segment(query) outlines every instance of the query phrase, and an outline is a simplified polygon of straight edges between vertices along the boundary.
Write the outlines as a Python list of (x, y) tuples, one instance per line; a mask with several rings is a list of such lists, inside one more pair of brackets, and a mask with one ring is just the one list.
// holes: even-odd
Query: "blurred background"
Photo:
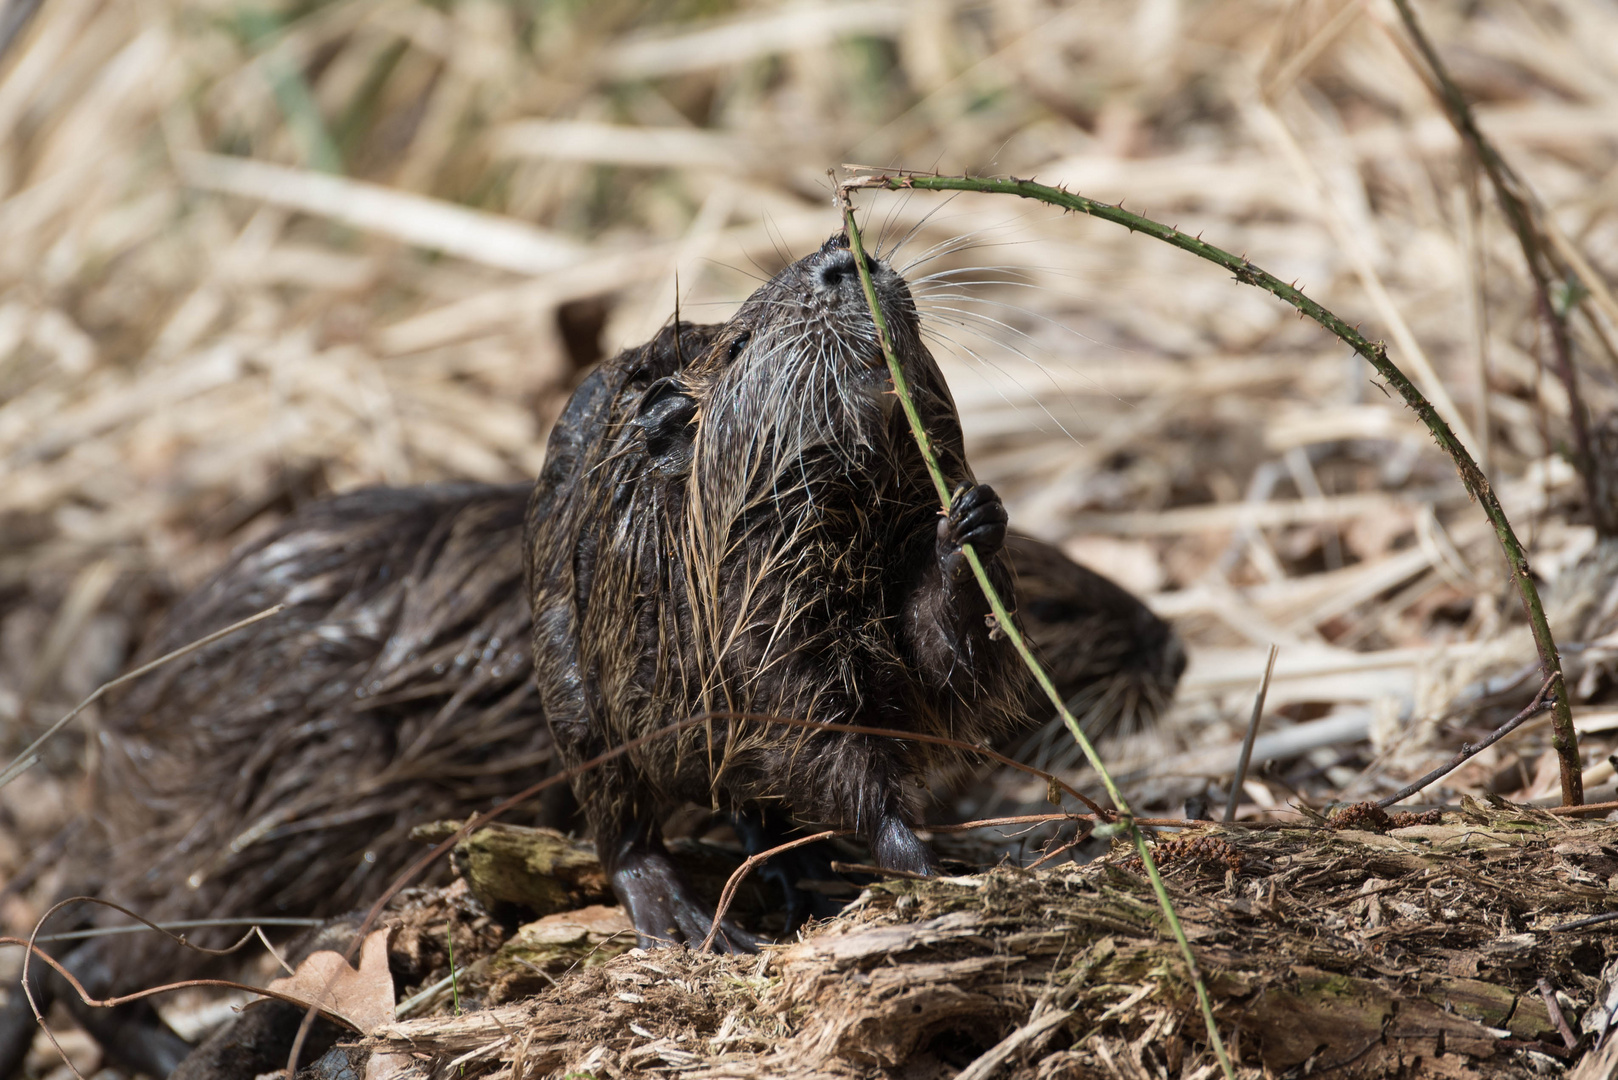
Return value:
[[(1438, 105), (1387, 0), (921, 0), (809, 4), (600, 0), (7, 0), (0, 22), (0, 748), (5, 759), (123, 665), (156, 616), (230, 552), (309, 500), (364, 484), (532, 478), (552, 419), (586, 368), (671, 318), (719, 321), (762, 279), (839, 228), (827, 171), (848, 163), (1037, 178), (1127, 206), (1246, 255), (1384, 341), (1487, 468), (1547, 590), (1593, 616), (1565, 627), (1594, 799), (1610, 797), (1606, 566), (1569, 453), (1569, 397), (1546, 363), (1546, 333), (1515, 238)], [(917, 286), (960, 407), (976, 472), (1005, 495), (1014, 522), (1139, 592), (1185, 636), (1193, 662), (1168, 723), (1110, 746), (1140, 808), (1170, 813), (1229, 768), (1271, 642), (1281, 647), (1263, 730), (1292, 738), (1244, 788), (1250, 813), (1328, 795), (1380, 796), (1484, 727), (1535, 660), (1492, 533), (1419, 423), (1348, 349), (1274, 299), (1189, 256), (1114, 226), (1000, 198), (861, 194), (856, 203)], [(1530, 187), (1587, 273), (1558, 285), (1586, 406), (1598, 421), (1617, 403), (1618, 111), (1618, 6), (1599, 0), (1423, 0), (1417, 11), (1487, 132)], [(94, 710), (0, 796), (0, 917), (26, 926), (48, 893), (93, 737)], [(1453, 778), (1448, 791), (1555, 794), (1542, 727), (1486, 753)]]

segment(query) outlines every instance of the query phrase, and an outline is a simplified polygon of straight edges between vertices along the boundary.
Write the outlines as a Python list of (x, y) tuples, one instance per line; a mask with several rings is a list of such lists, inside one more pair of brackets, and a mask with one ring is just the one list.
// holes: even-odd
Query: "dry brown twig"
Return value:
[(1553, 368), (1568, 394), (1569, 421), (1573, 431), (1578, 469), (1585, 486), (1591, 519), (1602, 536), (1618, 535), (1618, 503), (1611, 498), (1615, 493), (1603, 490), (1589, 432), (1589, 417), (1580, 391), (1567, 322), (1568, 309), (1559, 308), (1552, 295), (1552, 277), (1565, 280), (1570, 276), (1544, 223), (1545, 212), (1537, 197), (1480, 129), (1470, 105), (1421, 26), (1410, 0), (1393, 0), (1402, 21), (1426, 67), (1423, 73), (1437, 85), (1432, 88), (1455, 130), (1485, 172), (1522, 251), (1534, 287), (1536, 310), (1550, 333)]
[(1554, 703), (1553, 687), (1557, 680), (1546, 678), (1531, 703), (1484, 739), (1475, 744), (1464, 744), (1452, 759), (1376, 804), (1384, 809), (1403, 801), (1449, 773), (1483, 750), (1495, 744), (1530, 719), (1553, 707)]
[(847, 830), (827, 830), (791, 840), (749, 857), (733, 872), (727, 881), (715, 910), (711, 925), (699, 948), (703, 951), (710, 949), (719, 934), (722, 921), (729, 909), (739, 886), (750, 871), (775, 855), (840, 835), (846, 835)]
[(1224, 823), (1229, 824), (1235, 821), (1241, 791), (1244, 783), (1263, 710), (1278, 653), (1278, 647), (1272, 644), (1269, 653), (1264, 673), (1256, 695), (1237, 765), (1232, 779), (1230, 792), (1223, 818)]
[(147, 928), (164, 934), (183, 947), (211, 956), (225, 956), (233, 953), (262, 933), (256, 925), (232, 945), (218, 949), (200, 946), (160, 925), (117, 903), (94, 897), (80, 896), (65, 899), (55, 904), (42, 914), (29, 938), (0, 937), (0, 944), (18, 945), (25, 949), (20, 984), (38, 1026), (78, 1080), (86, 1080), (61, 1046), (35, 999), (30, 980), (31, 961), (36, 955), (65, 979), (84, 1003), (93, 1007), (109, 1008), (171, 991), (197, 986), (241, 990), (300, 1006), (307, 1005), (346, 1024), (343, 1018), (319, 1009), (318, 1005), (281, 993), (228, 980), (210, 979), (184, 980), (104, 999), (93, 998), (65, 966), (39, 947), (40, 930), (57, 911), (74, 904), (89, 903), (117, 910), (143, 924)]

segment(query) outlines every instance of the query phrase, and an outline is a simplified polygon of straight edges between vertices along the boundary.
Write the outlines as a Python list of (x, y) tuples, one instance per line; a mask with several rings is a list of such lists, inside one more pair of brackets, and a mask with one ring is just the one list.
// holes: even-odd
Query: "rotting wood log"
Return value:
[[(994, 1076), (1028, 1080), (1110, 1076), (1120, 1054), (1186, 1073), (1211, 1062), (1191, 991), (1148, 888), (1121, 849), (1094, 864), (1031, 872), (1004, 868), (965, 878), (878, 883), (842, 916), (759, 958), (635, 950), (599, 966), (567, 973), (533, 998), (459, 1016), (427, 1016), (386, 1026), (366, 1043), (376, 1050), (417, 1053), (422, 1075), (464, 1056), (467, 1077), (566, 1074), (623, 1077), (652, 1067), (696, 1078), (857, 1077), (876, 1069), (952, 1078), (981, 1059)], [(1304, 828), (1259, 832), (1212, 825), (1196, 833), (1221, 843), (1181, 844), (1163, 864), (1177, 907), (1205, 965), (1217, 1017), (1244, 1075), (1329, 1071), (1333, 1077), (1527, 1077), (1566, 1054), (1536, 983), (1543, 977), (1585, 1009), (1601, 991), (1597, 974), (1618, 950), (1597, 927), (1564, 933), (1556, 927), (1618, 906), (1618, 823), (1571, 821), (1529, 808), (1471, 802), (1442, 822), (1377, 833)], [(1062, 1015), (1022, 1041), (1011, 1037), (1054, 1010)]]

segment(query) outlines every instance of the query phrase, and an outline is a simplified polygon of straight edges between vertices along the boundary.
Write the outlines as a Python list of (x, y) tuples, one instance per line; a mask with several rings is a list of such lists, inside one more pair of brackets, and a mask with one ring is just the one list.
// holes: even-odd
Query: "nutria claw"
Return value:
[[(688, 885), (659, 841), (653, 840), (632, 845), (619, 856), (611, 876), (612, 887), (625, 904), (637, 932), (637, 943), (642, 949), (673, 944), (699, 945), (706, 938), (713, 921), (713, 912), (691, 897)], [(757, 953), (760, 943), (758, 939), (733, 925), (729, 920), (721, 920), (714, 942), (715, 950), (722, 953)]]
[(956, 488), (948, 513), (938, 524), (938, 553), (948, 580), (956, 580), (964, 574), (968, 565), (961, 549), (970, 543), (981, 560), (987, 562), (1002, 549), (1007, 531), (1008, 515), (998, 495), (990, 485), (965, 482)]

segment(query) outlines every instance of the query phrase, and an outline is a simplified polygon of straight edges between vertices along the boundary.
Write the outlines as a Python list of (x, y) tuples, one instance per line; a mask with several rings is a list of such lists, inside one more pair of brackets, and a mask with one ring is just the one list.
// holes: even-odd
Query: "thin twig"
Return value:
[(1603, 814), (1618, 811), (1618, 801), (1607, 801), (1598, 803), (1588, 803), (1577, 806), (1559, 806), (1546, 808), (1546, 812), (1556, 816), (1566, 816), (1571, 817), (1589, 814)]
[(108, 691), (258, 622), (271, 617), (285, 609), (286, 604), (278, 604), (175, 650), (101, 685), (78, 705), (55, 723), (12, 760), (0, 774), (0, 789), (38, 761), (38, 749), (84, 710)]
[(93, 1007), (112, 1007), (169, 991), (192, 986), (213, 986), (244, 990), (285, 1001), (291, 1004), (317, 1006), (287, 995), (225, 980), (202, 979), (181, 981), (139, 991), (131, 994), (101, 999), (93, 998), (74, 975), (62, 964), (39, 948), (40, 930), (56, 911), (78, 903), (89, 903), (116, 910), (169, 937), (181, 946), (209, 956), (228, 956), (255, 937), (256, 927), (232, 945), (220, 950), (199, 946), (115, 902), (87, 895), (66, 898), (51, 906), (37, 921), (29, 938), (0, 937), (0, 945), (15, 944), (25, 948), (20, 981), (24, 995), (39, 1027), (78, 1080), (86, 1080), (66, 1054), (47, 1022), (34, 995), (30, 977), (31, 960), (36, 955), (68, 981), (84, 1003)]
[(82, 940), (144, 932), (150, 929), (166, 931), (203, 928), (245, 926), (298, 927), (307, 928), (325, 925), (328, 920), (315, 918), (283, 917), (243, 918), (214, 918), (168, 921), (133, 925), (104, 927), (37, 936), (33, 940), (38, 943), (45, 943)]
[(847, 831), (832, 829), (794, 839), (753, 855), (744, 861), (729, 877), (716, 907), (710, 928), (699, 948), (704, 951), (711, 948), (720, 931), (721, 923), (731, 904), (742, 881), (753, 868), (775, 855), (840, 835), (845, 835)]
[(1612, 911), (1547, 928), (1551, 932), (1565, 932), (1586, 929), (1615, 922), (1618, 922), (1618, 911)]
[[(1485, 512), (1505, 555), (1510, 576), (1522, 600), (1545, 678), (1562, 681), (1561, 660), (1523, 549), (1490, 484), (1462, 443), (1409, 378), (1389, 359), (1384, 344), (1372, 342), (1306, 294), (1239, 256), (1141, 215), (1058, 188), (1026, 180), (944, 176), (898, 171), (847, 178), (838, 188), (843, 194), (858, 188), (893, 190), (965, 191), (1014, 195), (1110, 221), (1181, 249), (1229, 270), (1238, 281), (1272, 293), (1336, 336), (1367, 360), (1416, 414), (1455, 465), (1464, 486)], [(1565, 694), (1554, 696), (1552, 743), (1560, 759), (1563, 804), (1575, 807), (1584, 800), (1576, 734)]]
[(1278, 652), (1278, 646), (1271, 644), (1266, 667), (1256, 697), (1232, 782), (1223, 820), (1226, 825), (1235, 821), (1238, 804), (1245, 779)]
[(1025, 870), (1034, 870), (1049, 862), (1054, 861), (1064, 854), (1076, 848), (1091, 836), (1091, 830), (1086, 830), (1074, 835), (1073, 838), (1044, 853), (1038, 858), (1026, 866)]
[(1540, 223), (1543, 213), (1529, 188), (1482, 132), (1465, 96), (1454, 81), (1419, 22), (1409, 0), (1394, 0), (1402, 21), (1436, 86), (1436, 94), (1458, 135), (1484, 169), (1503, 212), (1521, 248), (1534, 286), (1536, 308), (1549, 329), (1553, 366), (1568, 395), (1578, 469), (1583, 480), (1593, 522), (1602, 536), (1618, 535), (1618, 508), (1607, 504), (1595, 474), (1598, 464), (1592, 452), (1586, 410), (1579, 390), (1565, 310), (1559, 310), (1551, 296), (1551, 277), (1564, 277), (1556, 263), (1555, 246)]
[(1572, 1031), (1556, 999), (1556, 992), (1548, 980), (1542, 977), (1537, 982), (1537, 986), (1542, 996), (1548, 1012), (1566, 1047), (1570, 1051), (1576, 1049), (1579, 1041)]
[(860, 874), (902, 880), (915, 880), (919, 881), (936, 880), (936, 875), (934, 875), (864, 863), (851, 863), (835, 860), (829, 864), (835, 872), (847, 874)]
[(1484, 739), (1475, 744), (1464, 744), (1455, 756), (1449, 761), (1421, 777), (1396, 793), (1378, 801), (1377, 805), (1385, 809), (1410, 797), (1454, 770), (1478, 753), (1499, 741), (1527, 721), (1553, 706), (1554, 698), (1550, 697), (1553, 679), (1547, 678), (1530, 704)]
[[(1140, 855), (1169, 929), (1179, 946), (1203, 1013), (1211, 1045), (1227, 1080), (1234, 1080), (1235, 1073), (1218, 1031), (1208, 992), (1192, 951), (1141, 830), (1136, 825), (1123, 795), (1042, 665), (1034, 657), (1002, 598), (988, 577), (980, 557), (970, 544), (962, 549), (992, 611), (1000, 632), (1004, 633), (1055, 708), (1104, 785)], [(951, 493), (931, 447), (930, 439), (911, 398), (905, 374), (894, 351), (886, 319), (877, 296), (854, 215), (848, 185), (838, 185), (837, 190), (850, 247), (889, 374), (913, 435), (946, 513), (951, 505)]]
[[(951, 834), (985, 828), (1017, 825), (1074, 822), (1092, 824), (1114, 821), (1116, 816), (1110, 814), (1098, 819), (1095, 814), (1049, 813), (980, 819), (959, 823), (926, 826), (925, 831), (936, 834)], [(1204, 826), (1210, 822), (1179, 818), (1134, 818), (1135, 823), (1143, 828), (1186, 829)], [(1275, 827), (1273, 823), (1241, 822), (1237, 826), (1258, 830)]]

